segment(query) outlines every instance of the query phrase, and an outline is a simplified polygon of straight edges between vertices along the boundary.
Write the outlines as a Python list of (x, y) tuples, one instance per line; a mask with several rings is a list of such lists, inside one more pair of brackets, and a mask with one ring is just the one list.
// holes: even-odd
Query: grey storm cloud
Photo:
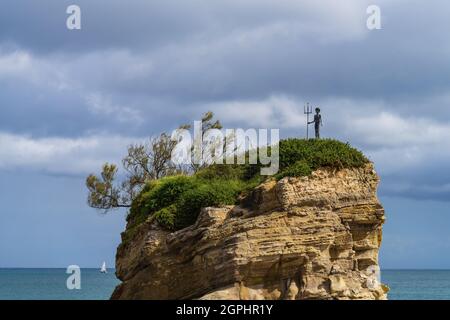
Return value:
[[(382, 192), (414, 197), (445, 199), (450, 193), (448, 186), (450, 151), (450, 142), (442, 141), (450, 132), (450, 87), (450, 46), (445, 32), (450, 26), (447, 14), (450, 4), (442, 0), (426, 4), (421, 1), (378, 1), (382, 14), (382, 30), (370, 31), (366, 28), (366, 8), (372, 2), (367, 0), (331, 1), (293, 0), (161, 1), (130, 0), (126, 2), (115, 0), (43, 1), (3, 0), (0, 16), (0, 127), (0, 142), (8, 146), (8, 153), (19, 159), (16, 163), (23, 165), (36, 154), (44, 154), (32, 168), (46, 170), (55, 161), (76, 157), (85, 159), (84, 164), (67, 168), (56, 166), (58, 171), (86, 171), (91, 164), (109, 160), (107, 150), (125, 147), (131, 140), (174, 128), (180, 123), (191, 122), (206, 110), (214, 110), (227, 126), (279, 127), (283, 136), (304, 134), (303, 104), (308, 101), (321, 105), (324, 112), (325, 134), (350, 142), (363, 150), (375, 161), (384, 181)], [(66, 29), (66, 7), (72, 4), (80, 5), (82, 14), (82, 30), (70, 31)], [(0, 152), (0, 167), (11, 167), (15, 162)], [(14, 145), (32, 146), (29, 157), (20, 153)], [(116, 161), (116, 150), (109, 155)]]
[[(345, 4), (328, 1), (281, 1), (276, 4), (271, 1), (221, 1), (213, 4), (209, 1), (129, 1), (124, 11), (122, 1), (77, 1), (82, 10), (83, 30), (76, 32), (65, 29), (65, 8), (74, 1), (36, 1), (18, 0), (0, 12), (0, 37), (5, 48), (16, 46), (51, 59), (56, 55), (63, 56), (61, 63), (67, 64), (74, 60), (75, 74), (90, 86), (115, 92), (177, 98), (186, 102), (203, 100), (248, 99), (279, 93), (311, 97), (342, 96), (401, 99), (405, 96), (434, 95), (446, 89), (450, 65), (448, 61), (448, 45), (443, 31), (449, 26), (442, 6), (449, 6), (440, 0), (426, 10), (418, 1), (380, 2), (384, 20), (383, 31), (370, 33), (365, 27), (367, 1), (349, 1)], [(136, 61), (148, 69), (132, 78), (116, 78), (110, 74), (118, 68), (136, 68)], [(121, 50), (127, 50), (128, 58), (120, 54)]]

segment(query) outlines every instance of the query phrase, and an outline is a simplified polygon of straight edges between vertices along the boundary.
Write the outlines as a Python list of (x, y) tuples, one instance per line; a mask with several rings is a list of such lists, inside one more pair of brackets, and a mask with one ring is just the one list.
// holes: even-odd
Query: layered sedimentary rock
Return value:
[(285, 178), (279, 181), (268, 181), (258, 187), (238, 206), (203, 209), (194, 225), (173, 233), (164, 230), (151, 219), (139, 226), (133, 237), (119, 246), (116, 261), (117, 275), (122, 281), (113, 294), (112, 299), (386, 299), (387, 288), (379, 283), (375, 277), (378, 266), (378, 252), (381, 242), (384, 211), (376, 196), (376, 191), (379, 179), (371, 163), (364, 168), (336, 170), (326, 169), (316, 170), (310, 177), (294, 178)]

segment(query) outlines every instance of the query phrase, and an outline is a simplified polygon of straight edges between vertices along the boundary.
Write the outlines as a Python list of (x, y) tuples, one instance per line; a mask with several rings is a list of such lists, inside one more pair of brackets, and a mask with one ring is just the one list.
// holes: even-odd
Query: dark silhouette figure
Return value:
[(314, 123), (315, 125), (315, 137), (316, 139), (320, 139), (320, 126), (323, 126), (322, 119), (320, 112), (321, 111), (319, 107), (315, 109), (316, 113), (314, 116), (314, 120), (310, 122), (307, 123), (310, 124)]

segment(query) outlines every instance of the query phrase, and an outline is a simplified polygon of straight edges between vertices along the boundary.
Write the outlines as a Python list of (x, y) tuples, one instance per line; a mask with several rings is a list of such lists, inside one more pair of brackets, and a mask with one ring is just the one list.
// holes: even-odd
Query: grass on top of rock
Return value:
[[(201, 208), (212, 206), (232, 205), (237, 203), (239, 196), (249, 192), (255, 187), (269, 177), (259, 175), (262, 164), (247, 165), (212, 165), (199, 171), (192, 176), (180, 175), (167, 177), (157, 180), (149, 181), (138, 196), (133, 202), (128, 218), (130, 231), (150, 217), (157, 220), (160, 225), (169, 230), (173, 231), (181, 229), (193, 224), (196, 220)], [(314, 140), (289, 139), (280, 141), (279, 149), (280, 161), (280, 171), (274, 178), (279, 179), (289, 176), (308, 176), (315, 170), (322, 167), (330, 167), (339, 169), (346, 168), (360, 167), (368, 163), (368, 159), (359, 151), (344, 143), (334, 140)]]
[[(172, 231), (181, 229), (194, 223), (202, 207), (229, 205), (235, 204), (240, 194), (255, 187), (260, 181), (256, 179), (246, 180), (235, 178), (226, 178), (223, 176), (219, 176), (212, 178), (204, 178), (202, 175), (206, 172), (199, 172), (198, 174), (191, 176), (180, 175), (168, 177), (153, 181), (147, 183), (143, 190), (133, 203), (130, 212), (128, 219), (133, 219), (134, 224), (140, 223), (146, 220), (151, 214), (165, 228)], [(213, 170), (208, 167), (208, 171)]]
[(345, 143), (336, 140), (328, 139), (311, 140), (297, 139), (288, 139), (280, 141), (279, 149), (280, 159), (280, 170), (276, 177), (279, 179), (288, 176), (306, 176), (310, 175), (312, 171), (326, 167), (338, 169), (362, 167), (370, 161), (358, 150)]

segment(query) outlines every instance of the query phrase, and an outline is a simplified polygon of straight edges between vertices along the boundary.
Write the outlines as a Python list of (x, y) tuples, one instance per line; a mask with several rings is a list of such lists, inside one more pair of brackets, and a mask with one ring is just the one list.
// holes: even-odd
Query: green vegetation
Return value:
[[(202, 207), (236, 204), (239, 198), (244, 198), (255, 187), (266, 179), (281, 179), (285, 177), (295, 177), (308, 176), (316, 169), (326, 167), (339, 169), (363, 166), (369, 161), (361, 152), (339, 141), (328, 139), (289, 139), (280, 141), (277, 151), (270, 147), (265, 150), (257, 150), (260, 155), (279, 151), (279, 171), (274, 177), (261, 176), (262, 164), (224, 165), (209, 165), (207, 160), (195, 165), (177, 166), (172, 162), (171, 155), (177, 143), (165, 132), (151, 138), (147, 142), (129, 146), (127, 155), (121, 161), (126, 176), (118, 177), (119, 168), (115, 165), (107, 163), (103, 165), (101, 173), (89, 175), (86, 180), (88, 191), (88, 205), (106, 213), (118, 208), (129, 208), (127, 231), (123, 235), (124, 242), (138, 231), (138, 226), (146, 221), (155, 220), (168, 230), (179, 230), (194, 223)], [(202, 135), (210, 129), (222, 129), (221, 121), (215, 120), (213, 112), (207, 112), (202, 116), (201, 125)], [(245, 157), (247, 164), (252, 155), (246, 152)], [(179, 129), (189, 129), (191, 125), (181, 125)], [(203, 148), (212, 147), (205, 144)], [(227, 145), (222, 146), (227, 151)]]
[[(231, 205), (236, 203), (239, 194), (256, 186), (259, 181), (255, 179), (244, 181), (243, 179), (233, 178), (229, 179), (222, 176), (217, 176), (213, 178), (203, 176), (206, 172), (199, 172), (199, 174), (188, 176), (182, 175), (167, 177), (147, 183), (140, 195), (134, 201), (129, 214), (128, 219), (132, 219), (134, 225), (142, 222), (150, 215), (154, 215), (155, 219), (164, 227), (170, 230), (179, 230), (194, 223), (202, 207), (227, 205)], [(216, 166), (212, 166), (204, 170), (211, 171), (213, 167), (220, 171)]]
[[(189, 176), (183, 175), (169, 176), (147, 182), (140, 193), (133, 201), (128, 219), (130, 233), (139, 224), (151, 217), (157, 220), (161, 225), (169, 230), (179, 230), (194, 223), (202, 207), (229, 205), (237, 203), (238, 196), (249, 192), (256, 186), (268, 177), (260, 176), (260, 164), (255, 165), (213, 165), (204, 168)], [(280, 158), (280, 171), (274, 178), (279, 179), (288, 176), (307, 176), (320, 167), (344, 168), (361, 167), (367, 163), (368, 159), (359, 151), (341, 142), (334, 140), (312, 140), (288, 139), (280, 142), (279, 148)]]
[(286, 176), (308, 176), (313, 171), (319, 168), (327, 167), (339, 169), (361, 167), (370, 161), (359, 151), (352, 147), (347, 143), (343, 143), (339, 141), (330, 139), (309, 140), (297, 139), (287, 139), (280, 142), (279, 150), (280, 158), (280, 171), (277, 177), (279, 179)]
[[(105, 163), (100, 174), (90, 174), (86, 180), (86, 186), (89, 192), (88, 197), (88, 205), (102, 212), (107, 213), (118, 208), (130, 208), (149, 181), (154, 181), (169, 176), (173, 176), (182, 174), (189, 175), (207, 167), (207, 160), (199, 164), (193, 164), (185, 166), (180, 166), (173, 163), (171, 157), (177, 142), (171, 138), (171, 135), (164, 132), (152, 137), (146, 142), (128, 146), (128, 153), (122, 160), (122, 164), (123, 168), (126, 173), (126, 177), (122, 177), (121, 181), (117, 181), (119, 169), (117, 165), (113, 164)], [(211, 112), (206, 112), (201, 118), (202, 136), (210, 129), (223, 129), (220, 121), (214, 119), (214, 114)], [(190, 125), (179, 125), (179, 129), (189, 129)], [(207, 143), (206, 141), (202, 147), (206, 147)], [(224, 145), (224, 150), (226, 150), (226, 145)]]
[(293, 165), (289, 166), (275, 176), (278, 180), (285, 177), (296, 177), (309, 176), (312, 172), (312, 170), (310, 166), (305, 160), (301, 160), (294, 163)]

